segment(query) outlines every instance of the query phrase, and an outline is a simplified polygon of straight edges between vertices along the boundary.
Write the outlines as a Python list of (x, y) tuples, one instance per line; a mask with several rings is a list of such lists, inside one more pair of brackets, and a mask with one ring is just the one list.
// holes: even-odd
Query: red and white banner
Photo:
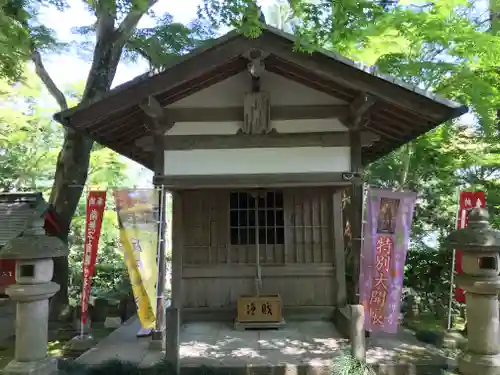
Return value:
[[(484, 208), (486, 206), (485, 193), (483, 192), (461, 192), (459, 200), (459, 206), (457, 222), (457, 228), (461, 229), (467, 227), (468, 223), (468, 217), (467, 213), (469, 209), (476, 207), (480, 207)], [(456, 248), (455, 253), (455, 270), (457, 274), (462, 274), (462, 251)], [(465, 298), (465, 294), (463, 289), (456, 287), (455, 290), (455, 298), (457, 302), (462, 303), (466, 302)]]
[(83, 269), (83, 281), (81, 305), (81, 318), (82, 330), (87, 321), (88, 302), (90, 295), (91, 283), (93, 275), (97, 256), (98, 246), (101, 230), (106, 198), (106, 191), (89, 191), (88, 193), (86, 211), (86, 221), (84, 246)]

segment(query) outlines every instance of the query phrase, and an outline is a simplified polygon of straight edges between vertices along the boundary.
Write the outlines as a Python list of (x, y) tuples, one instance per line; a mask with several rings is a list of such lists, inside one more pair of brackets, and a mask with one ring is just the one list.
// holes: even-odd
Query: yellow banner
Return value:
[(114, 192), (120, 234), (120, 238), (124, 253), (125, 262), (128, 270), (139, 318), (143, 328), (154, 328), (156, 312), (156, 289), (158, 269), (157, 262), (157, 231), (158, 193), (153, 189), (119, 189)]

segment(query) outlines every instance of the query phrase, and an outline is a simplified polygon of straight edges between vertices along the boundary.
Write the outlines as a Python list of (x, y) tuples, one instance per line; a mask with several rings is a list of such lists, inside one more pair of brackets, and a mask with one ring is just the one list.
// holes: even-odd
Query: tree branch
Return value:
[(114, 30), (115, 14), (112, 14), (111, 10), (109, 9), (108, 4), (103, 1), (99, 1), (96, 7), (95, 12), (97, 20), (96, 25), (96, 40), (99, 41), (106, 39), (113, 34)]
[(141, 18), (158, 0), (148, 0), (147, 6), (143, 8), (132, 9), (123, 20), (115, 31), (115, 39), (116, 41), (124, 43), (132, 34)]
[(56, 101), (61, 109), (62, 110), (68, 109), (67, 102), (65, 96), (61, 90), (57, 86), (53, 80), (50, 76), (44, 65), (39, 51), (35, 49), (32, 53), (31, 59), (35, 66), (35, 71), (38, 76), (42, 81), (49, 92)]

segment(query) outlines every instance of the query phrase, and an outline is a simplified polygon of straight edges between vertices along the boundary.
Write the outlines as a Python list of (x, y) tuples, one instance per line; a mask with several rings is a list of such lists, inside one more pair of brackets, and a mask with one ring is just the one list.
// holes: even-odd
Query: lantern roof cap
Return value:
[(445, 241), (446, 247), (454, 249), (459, 249), (471, 252), (496, 252), (500, 251), (500, 231), (490, 227), (489, 214), (486, 209), (479, 207), (475, 207), (468, 212), (468, 226), (465, 228), (458, 229), (451, 232)]

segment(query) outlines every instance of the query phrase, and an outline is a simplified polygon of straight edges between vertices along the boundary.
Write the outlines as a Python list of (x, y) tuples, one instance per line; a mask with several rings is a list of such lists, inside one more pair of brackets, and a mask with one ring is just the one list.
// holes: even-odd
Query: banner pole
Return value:
[[(454, 285), (454, 277), (456, 261), (456, 251), (457, 250), (453, 249), (452, 256), (452, 260), (450, 280), (449, 298), (448, 313), (447, 326), (447, 330), (450, 330), (452, 325), (452, 306)], [(455, 226), (455, 231), (458, 227), (458, 220), (460, 213), (460, 188), (457, 188), (457, 210)]]
[[(360, 267), (366, 267), (366, 263), (363, 259), (364, 255), (365, 231), (365, 228), (367, 223), (367, 219), (366, 217), (367, 213), (368, 193), (370, 186), (369, 184), (363, 183), (363, 193), (361, 223), (361, 238), (360, 243), (361, 241), (360, 254)], [(363, 315), (362, 319), (363, 323), (363, 328), (365, 339), (370, 338), (370, 332), (365, 325), (366, 318), (366, 314), (370, 312), (363, 310), (364, 317)], [(361, 300), (362, 295), (361, 294), (361, 279), (359, 283), (360, 285), (359, 293), (360, 297), (360, 304), (365, 302)], [(360, 272), (361, 275), (361, 269)], [(366, 270), (363, 271), (366, 272)]]
[[(84, 302), (83, 294), (85, 293), (85, 262), (86, 252), (84, 248), (84, 257), (82, 261), (83, 262), (82, 273), (82, 281), (81, 304), (85, 303)], [(86, 224), (87, 219), (88, 201), (89, 197), (88, 196), (90, 189), (89, 187), (84, 187), (83, 190), (84, 196), (86, 197), (86, 201), (85, 206), (86, 207), (85, 214), (85, 226), (84, 231), (86, 237), (86, 230), (87, 222)], [(80, 338), (82, 338), (83, 340), (84, 332), (84, 325), (83, 310), (83, 306), (81, 306), (80, 310), (81, 314), (80, 323)]]

